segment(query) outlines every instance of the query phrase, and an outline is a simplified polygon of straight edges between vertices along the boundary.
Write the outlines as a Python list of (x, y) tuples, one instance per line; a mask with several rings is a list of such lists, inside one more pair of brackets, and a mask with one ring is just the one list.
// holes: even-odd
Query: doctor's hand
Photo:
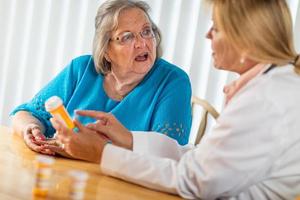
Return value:
[(78, 159), (99, 163), (101, 160), (102, 152), (105, 145), (109, 142), (103, 136), (92, 130), (84, 126), (77, 120), (74, 121), (75, 126), (78, 128), (78, 132), (74, 132), (73, 130), (69, 129), (60, 121), (52, 117), (51, 122), (56, 131), (55, 139), (57, 144), (53, 145), (45, 144), (44, 147), (61, 155), (65, 157), (73, 158)]
[(113, 144), (114, 144), (121, 147), (132, 150), (133, 146), (133, 142), (132, 133), (128, 130), (116, 119), (114, 115), (110, 113), (106, 113), (98, 111), (82, 110), (78, 110), (77, 109), (76, 114), (83, 116), (91, 117), (96, 119), (98, 120), (94, 123), (88, 124), (86, 127), (92, 130), (103, 134), (109, 138)]

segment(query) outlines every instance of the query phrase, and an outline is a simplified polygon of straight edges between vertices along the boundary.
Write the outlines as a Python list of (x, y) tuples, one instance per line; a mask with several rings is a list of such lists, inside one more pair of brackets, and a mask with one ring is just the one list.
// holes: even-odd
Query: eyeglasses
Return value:
[[(118, 36), (109, 40), (114, 41), (118, 42), (121, 45), (131, 45), (135, 40), (137, 36), (137, 35), (131, 32), (127, 31), (122, 33)], [(142, 30), (142, 31), (138, 33), (143, 39), (151, 39), (155, 37), (155, 34), (152, 28), (151, 27), (147, 27)]]

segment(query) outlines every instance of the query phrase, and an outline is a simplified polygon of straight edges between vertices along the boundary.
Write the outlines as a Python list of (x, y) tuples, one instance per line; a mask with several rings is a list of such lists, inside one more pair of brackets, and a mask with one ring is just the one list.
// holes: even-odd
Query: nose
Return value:
[(135, 48), (140, 48), (145, 47), (146, 43), (146, 39), (142, 38), (140, 34), (137, 34), (135, 38), (135, 43), (134, 44)]
[(206, 36), (207, 39), (212, 39), (212, 26), (207, 33)]

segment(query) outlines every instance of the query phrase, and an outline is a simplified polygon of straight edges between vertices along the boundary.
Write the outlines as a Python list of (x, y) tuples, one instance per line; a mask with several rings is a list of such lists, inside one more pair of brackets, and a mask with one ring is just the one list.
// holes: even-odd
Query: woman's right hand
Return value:
[(40, 127), (38, 125), (34, 124), (31, 123), (26, 126), (23, 131), (23, 138), (25, 143), (28, 147), (34, 151), (45, 154), (49, 155), (53, 155), (56, 154), (52, 151), (48, 149), (45, 149), (43, 145), (46, 143), (46, 138), (42, 132)]

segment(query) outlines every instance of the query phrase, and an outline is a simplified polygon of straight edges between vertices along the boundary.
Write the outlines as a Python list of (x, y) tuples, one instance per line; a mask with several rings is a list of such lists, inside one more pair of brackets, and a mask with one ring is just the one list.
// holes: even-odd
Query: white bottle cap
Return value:
[(47, 110), (48, 112), (53, 110), (62, 105), (63, 103), (62, 99), (60, 97), (56, 96), (53, 96), (48, 99), (47, 100), (45, 103), (46, 112)]
[(69, 175), (77, 181), (86, 181), (89, 176), (87, 172), (78, 170), (71, 170), (70, 172), (69, 170)]

